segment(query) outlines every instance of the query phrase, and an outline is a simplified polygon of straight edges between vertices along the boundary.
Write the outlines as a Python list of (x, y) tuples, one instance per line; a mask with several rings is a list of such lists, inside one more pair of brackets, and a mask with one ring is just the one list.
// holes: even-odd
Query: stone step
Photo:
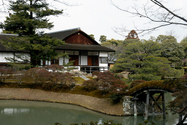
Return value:
[(79, 75), (82, 79), (87, 80), (91, 80), (88, 78), (84, 75)]

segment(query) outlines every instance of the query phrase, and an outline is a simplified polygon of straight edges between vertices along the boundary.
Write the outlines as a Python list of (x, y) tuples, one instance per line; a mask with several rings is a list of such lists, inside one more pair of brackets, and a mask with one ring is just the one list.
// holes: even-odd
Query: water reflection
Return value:
[[(92, 121), (97, 122), (95, 121), (101, 122), (109, 120), (113, 120), (115, 124), (116, 123), (122, 123), (122, 125), (139, 125), (139, 123), (143, 123), (145, 117), (141, 116), (136, 116), (138, 117), (130, 116), (120, 117), (110, 116), (99, 113), (98, 113), (76, 106), (62, 104), (52, 103), (38, 102), (24, 101), (20, 101), (0, 100), (0, 124), (5, 125), (54, 125), (54, 123), (61, 123), (64, 125), (69, 125), (75, 123), (79, 123), (77, 124), (81, 125), (81, 123), (85, 123), (89, 124), (91, 120)], [(169, 111), (166, 117), (166, 120), (163, 120), (162, 116), (149, 117), (148, 121), (153, 121), (157, 125), (173, 125), (177, 123), (178, 117), (177, 115), (172, 115)], [(101, 119), (102, 117), (102, 121), (100, 121)]]
[(6, 114), (4, 115), (9, 114), (7, 115), (15, 114), (18, 113), (16, 114), (21, 113), (29, 113), (30, 111), (30, 109), (24, 108), (19, 109), (15, 108), (5, 108), (1, 110), (1, 114)]

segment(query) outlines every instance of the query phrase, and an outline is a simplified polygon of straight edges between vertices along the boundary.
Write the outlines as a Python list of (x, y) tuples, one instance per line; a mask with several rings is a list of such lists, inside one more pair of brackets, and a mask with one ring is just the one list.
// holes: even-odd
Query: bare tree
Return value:
[[(136, 30), (138, 33), (138, 34), (142, 33), (141, 34), (149, 33), (157, 29), (168, 26), (173, 25), (187, 26), (187, 18), (186, 18), (183, 16), (178, 14), (179, 9), (173, 10), (169, 9), (166, 5), (165, 6), (163, 0), (148, 0), (150, 1), (146, 4), (140, 7), (136, 4), (130, 8), (124, 8), (120, 6), (119, 6), (111, 0), (111, 2), (114, 6), (120, 10), (130, 14), (134, 16), (146, 19), (151, 23), (155, 23), (154, 24), (152, 27), (143, 29), (136, 28)], [(126, 31), (124, 28), (124, 27), (115, 29), (116, 31), (119, 30)]]

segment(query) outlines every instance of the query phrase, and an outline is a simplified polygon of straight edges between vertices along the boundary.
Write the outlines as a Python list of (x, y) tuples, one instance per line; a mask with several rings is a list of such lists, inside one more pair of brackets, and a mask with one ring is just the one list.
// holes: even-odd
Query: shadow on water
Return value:
[[(138, 117), (130, 116), (118, 117), (114, 116), (110, 116), (99, 113), (92, 111), (86, 109), (78, 106), (64, 104), (52, 103), (41, 102), (27, 101), (4, 100), (0, 100), (0, 124), (3, 125), (54, 125), (54, 123), (58, 122), (63, 124), (64, 125), (68, 125), (73, 123), (77, 123), (81, 125), (81, 123), (90, 123), (90, 121), (99, 121), (102, 117), (102, 121), (113, 120), (115, 124), (116, 123), (122, 123), (122, 125), (139, 125), (139, 123), (143, 123), (145, 117), (141, 116), (136, 116)], [(168, 113), (165, 120), (163, 120), (162, 116), (155, 116), (149, 117), (148, 121), (152, 121), (157, 125), (173, 125), (177, 123), (178, 117), (177, 115), (173, 115), (170, 111)]]

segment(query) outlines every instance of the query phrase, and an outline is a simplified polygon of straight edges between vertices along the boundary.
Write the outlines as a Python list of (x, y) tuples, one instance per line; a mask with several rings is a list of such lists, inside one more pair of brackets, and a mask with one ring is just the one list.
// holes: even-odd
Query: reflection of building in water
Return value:
[(19, 109), (17, 108), (5, 108), (1, 110), (1, 114), (14, 114), (25, 113), (29, 113), (30, 111), (30, 109), (24, 108)]

